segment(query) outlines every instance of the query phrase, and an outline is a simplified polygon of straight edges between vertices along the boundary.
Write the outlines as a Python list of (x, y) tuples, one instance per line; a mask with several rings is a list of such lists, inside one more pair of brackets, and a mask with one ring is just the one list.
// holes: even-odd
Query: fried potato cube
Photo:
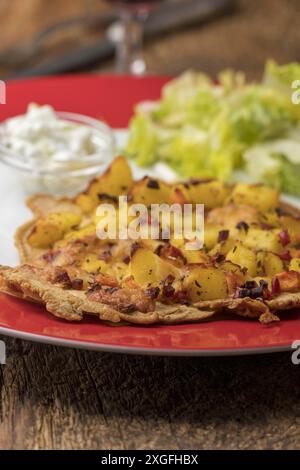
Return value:
[(209, 210), (222, 205), (225, 201), (228, 196), (229, 192), (229, 188), (224, 185), (221, 181), (211, 181), (199, 180), (198, 182), (182, 183), (175, 185), (172, 190), (171, 197), (171, 202), (176, 202), (182, 204), (186, 203), (199, 204), (204, 204), (205, 209)]
[(152, 204), (170, 203), (171, 186), (163, 182), (153, 178), (147, 176), (142, 179), (136, 182), (135, 183), (130, 190), (128, 196), (130, 200), (134, 203), (141, 203), (149, 207)]
[(47, 248), (52, 247), (55, 242), (63, 238), (66, 232), (75, 227), (79, 225), (81, 221), (81, 217), (77, 214), (66, 212), (60, 212), (56, 213), (51, 213), (46, 216), (41, 218), (37, 220), (27, 239), (28, 243), (33, 247), (38, 248)]
[(81, 193), (75, 199), (76, 203), (79, 207), (81, 211), (85, 214), (92, 212), (95, 207), (95, 202), (93, 198), (87, 194)]
[(254, 227), (250, 227), (245, 238), (243, 242), (246, 247), (253, 248), (263, 250), (265, 251), (278, 252), (282, 250), (282, 244), (280, 240), (279, 235), (280, 229), (268, 230), (263, 230), (259, 228)]
[(213, 248), (217, 243), (218, 241), (219, 231), (221, 230), (220, 226), (216, 226), (211, 224), (205, 223), (204, 232), (204, 244), (205, 248), (209, 250)]
[(232, 192), (231, 197), (232, 201), (236, 204), (246, 204), (251, 205), (263, 212), (268, 211), (277, 207), (279, 203), (279, 194), (277, 190), (258, 184), (251, 184), (237, 183)]
[(193, 263), (200, 264), (206, 263), (208, 262), (208, 258), (206, 254), (201, 250), (189, 250), (182, 248), (184, 249), (181, 249), (182, 254), (188, 263), (193, 264)]
[(225, 298), (228, 294), (228, 289), (225, 272), (219, 269), (213, 267), (199, 266), (200, 267), (195, 267), (188, 272), (183, 281), (183, 288), (187, 290), (189, 298), (193, 303), (201, 300), (211, 300)]
[(257, 253), (257, 258), (258, 268), (261, 268), (262, 272), (267, 276), (268, 276), (272, 277), (278, 273), (284, 271), (284, 266), (283, 262), (280, 257), (273, 253), (261, 251)]
[(120, 195), (126, 195), (133, 182), (132, 175), (130, 167), (127, 161), (124, 157), (117, 157), (103, 174), (97, 178), (91, 181), (86, 191), (78, 195), (75, 199), (76, 202), (84, 213), (90, 213), (102, 200), (113, 202)]
[(295, 271), (300, 273), (300, 258), (293, 258), (290, 262), (289, 266), (289, 270), (291, 271)]
[(300, 219), (292, 216), (286, 215), (280, 217), (280, 221), (284, 229), (286, 229), (292, 241), (296, 242), (300, 240)]
[(226, 256), (226, 261), (230, 261), (235, 264), (239, 265), (242, 268), (247, 269), (247, 273), (252, 277), (257, 274), (257, 262), (255, 253), (250, 249), (245, 246), (240, 242), (237, 242), (234, 246), (228, 253)]
[(138, 285), (146, 287), (149, 286), (157, 286), (160, 282), (165, 280), (169, 274), (175, 277), (179, 277), (180, 272), (177, 268), (167, 261), (162, 259), (157, 255), (151, 251), (147, 249), (143, 248), (139, 248), (133, 255), (130, 262), (129, 269), (130, 274), (133, 276), (134, 280)]

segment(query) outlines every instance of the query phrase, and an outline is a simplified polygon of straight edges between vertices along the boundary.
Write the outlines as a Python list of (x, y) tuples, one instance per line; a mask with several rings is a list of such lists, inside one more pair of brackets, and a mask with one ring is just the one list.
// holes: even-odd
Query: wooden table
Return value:
[[(254, 357), (212, 358), (166, 358), (102, 354), (34, 344), (24, 341), (5, 338), (7, 347), (7, 364), (1, 367), (0, 449), (219, 449), (300, 449), (300, 366), (291, 365), (290, 353)], [(176, 73), (190, 67), (202, 69), (214, 75), (223, 67), (231, 66), (244, 69), (250, 77), (259, 77), (265, 58), (272, 56), (282, 62), (300, 59), (299, 0), (242, 0), (236, 13), (202, 27), (177, 32), (148, 44), (145, 53), (151, 71), (159, 73)], [(25, 0), (22, 10), (15, 9), (20, 0), (6, 0), (1, 16), (1, 49), (30, 36), (33, 32), (66, 14), (77, 13), (83, 8), (83, 0)], [(33, 19), (29, 22), (24, 21), (25, 13)], [(90, 3), (92, 8), (99, 8), (96, 1)], [(103, 68), (112, 67), (108, 62)]]
[(2, 367), (0, 378), (1, 402), (0, 448), (11, 449), (231, 449), (300, 449), (300, 366), (292, 365), (289, 353), (254, 357), (216, 358), (169, 358), (117, 355), (81, 351), (34, 344), (11, 339), (6, 341), (8, 348), (7, 365)]

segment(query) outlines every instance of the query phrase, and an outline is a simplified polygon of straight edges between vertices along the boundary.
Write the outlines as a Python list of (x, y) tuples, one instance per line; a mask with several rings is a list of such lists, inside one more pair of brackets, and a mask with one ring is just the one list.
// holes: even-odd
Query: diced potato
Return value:
[(66, 234), (64, 238), (64, 240), (68, 241), (71, 240), (79, 240), (96, 235), (96, 228), (94, 224), (90, 224), (78, 230), (71, 231)]
[(280, 220), (278, 215), (275, 210), (271, 210), (271, 211), (261, 213), (259, 217), (260, 224), (261, 223), (262, 223), (270, 225), (276, 227), (280, 225)]
[(295, 242), (300, 240), (300, 219), (297, 218), (292, 216), (287, 216), (285, 215), (280, 217), (280, 221), (282, 225), (283, 229), (287, 230), (291, 240)]
[(209, 253), (210, 256), (215, 256), (219, 254), (225, 255), (235, 246), (236, 242), (236, 240), (232, 238), (228, 238), (227, 240), (223, 242), (217, 243), (214, 247)]
[(129, 192), (128, 196), (133, 203), (141, 203), (149, 207), (152, 204), (156, 204), (169, 203), (170, 201), (171, 186), (163, 182), (156, 179), (152, 178), (146, 176), (142, 179), (134, 184)]
[(300, 273), (300, 258), (293, 258), (290, 262), (289, 266), (289, 270), (295, 271)]
[(241, 266), (230, 261), (225, 261), (220, 264), (221, 268), (226, 272), (231, 272), (237, 275), (244, 276), (245, 273), (244, 272), (241, 267)]
[(205, 223), (204, 230), (204, 244), (205, 248), (209, 250), (213, 248), (217, 243), (219, 234), (220, 229), (221, 230), (220, 226), (216, 226), (211, 224)]
[(227, 297), (228, 289), (225, 273), (221, 270), (213, 267), (208, 267), (196, 267), (188, 272), (183, 282), (183, 288), (187, 290), (189, 297), (192, 302), (196, 302), (202, 300), (208, 300), (219, 299)]
[(63, 238), (64, 234), (72, 228), (80, 225), (81, 217), (77, 214), (66, 212), (59, 212), (57, 213), (51, 213), (44, 217), (37, 220), (31, 232), (28, 237), (28, 242), (32, 247), (39, 248), (48, 248), (52, 246), (57, 241)]
[(206, 254), (203, 251), (199, 250), (191, 250), (181, 249), (181, 251), (188, 263), (206, 263), (208, 262), (208, 258)]
[(157, 255), (151, 251), (143, 248), (139, 248), (134, 254), (131, 259), (129, 270), (130, 273), (133, 277), (135, 282), (141, 286), (156, 286), (162, 281), (171, 273), (175, 278), (180, 276), (180, 272), (177, 268), (167, 261), (162, 259)]
[(262, 272), (267, 276), (273, 277), (274, 275), (283, 271), (284, 271), (284, 266), (283, 262), (280, 257), (273, 253), (260, 251), (257, 255), (257, 260), (259, 271), (261, 267)]
[[(228, 203), (230, 204), (213, 209), (207, 214), (206, 223), (223, 226), (223, 228), (232, 230), (236, 228), (237, 224), (241, 222), (245, 222), (249, 225), (259, 222), (259, 216), (258, 211), (255, 207), (247, 205), (236, 205), (232, 203)], [(242, 232), (242, 230), (239, 231)]]
[(243, 242), (245, 246), (266, 251), (278, 252), (282, 251), (282, 245), (279, 236), (280, 229), (268, 230), (264, 230), (254, 227), (250, 227), (245, 238)]
[(225, 186), (223, 182), (219, 181), (215, 181), (201, 182), (201, 181), (196, 184), (189, 184), (189, 192), (192, 203), (204, 204), (206, 210), (212, 209), (219, 206), (223, 205), (229, 193), (229, 189)]
[(279, 195), (277, 190), (258, 184), (251, 184), (238, 183), (234, 188), (231, 197), (232, 201), (236, 204), (246, 204), (251, 205), (255, 207), (259, 210), (263, 212), (268, 211), (277, 207), (279, 203)]
[(81, 193), (75, 199), (76, 203), (80, 208), (83, 213), (87, 214), (93, 211), (93, 210), (95, 206), (95, 202), (93, 198), (87, 194)]
[(133, 182), (130, 166), (124, 157), (117, 157), (103, 174), (97, 178), (91, 181), (87, 189), (84, 193), (78, 195), (75, 200), (84, 212), (90, 212), (102, 201), (108, 202), (106, 201), (114, 202), (112, 198), (127, 194), (128, 190), (132, 186)]
[(257, 262), (255, 253), (250, 249), (245, 246), (238, 241), (233, 248), (229, 252), (226, 256), (226, 261), (231, 261), (231, 262), (240, 266), (246, 269), (248, 274), (253, 277), (257, 274)]
[(172, 202), (174, 202), (182, 204), (186, 203), (199, 204), (204, 204), (206, 210), (214, 208), (223, 204), (229, 193), (229, 189), (222, 182), (218, 181), (199, 181), (200, 182), (188, 183), (181, 183), (174, 186), (170, 197)]

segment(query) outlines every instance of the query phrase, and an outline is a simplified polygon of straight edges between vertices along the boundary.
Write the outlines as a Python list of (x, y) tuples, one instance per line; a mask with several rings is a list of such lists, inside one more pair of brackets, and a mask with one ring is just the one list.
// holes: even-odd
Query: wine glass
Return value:
[(160, 0), (106, 0), (112, 3), (117, 7), (119, 14), (119, 21), (110, 27), (108, 33), (110, 39), (114, 42), (116, 49), (115, 70), (117, 74), (122, 74), (143, 75), (146, 70), (146, 64), (142, 54), (143, 36), (143, 23), (147, 18), (150, 11)]

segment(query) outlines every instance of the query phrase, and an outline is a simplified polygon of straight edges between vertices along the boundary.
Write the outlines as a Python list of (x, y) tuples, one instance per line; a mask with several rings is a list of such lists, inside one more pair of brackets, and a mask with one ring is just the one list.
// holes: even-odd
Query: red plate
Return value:
[[(4, 295), (0, 295), (0, 333), (46, 343), (101, 350), (134, 353), (172, 355), (220, 355), (271, 352), (290, 349), (292, 342), (300, 338), (300, 316), (296, 313), (283, 314), (284, 320), (271, 326), (261, 326), (258, 321), (241, 319), (233, 317), (223, 320), (188, 325), (143, 327), (128, 326), (114, 327), (105, 325), (93, 318), (86, 319), (79, 323), (70, 323), (56, 318), (45, 311), (42, 307), (15, 299)], [(133, 105), (140, 100), (158, 98), (162, 86), (168, 78), (147, 77), (143, 78), (77, 75), (60, 77), (34, 79), (9, 83), (7, 87), (7, 105), (0, 105), (0, 119), (25, 112), (28, 103), (34, 101), (40, 104), (50, 103), (58, 110), (75, 112), (103, 118), (113, 127), (126, 127), (133, 110)]]

